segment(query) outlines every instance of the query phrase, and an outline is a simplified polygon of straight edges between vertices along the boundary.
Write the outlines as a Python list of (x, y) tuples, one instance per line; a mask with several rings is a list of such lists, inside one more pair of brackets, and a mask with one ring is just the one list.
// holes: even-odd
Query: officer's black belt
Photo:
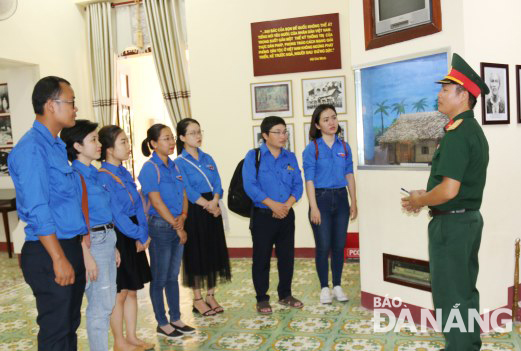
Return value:
[(272, 214), (272, 210), (268, 208), (264, 208), (254, 207), (254, 212), (259, 212), (268, 214)]
[(476, 210), (470, 209), (463, 209), (453, 210), (441, 211), (443, 210), (430, 209), (429, 211), (429, 215), (432, 217), (443, 215), (456, 214), (460, 214), (473, 211), (477, 211)]
[(90, 232), (94, 232), (103, 231), (109, 230), (114, 228), (114, 224), (112, 223), (111, 223), (103, 225), (94, 227), (91, 228)]

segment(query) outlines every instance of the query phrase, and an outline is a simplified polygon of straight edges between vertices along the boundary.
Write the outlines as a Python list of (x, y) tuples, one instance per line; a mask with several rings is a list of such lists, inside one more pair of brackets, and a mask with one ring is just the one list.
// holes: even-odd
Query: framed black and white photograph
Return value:
[(343, 114), (347, 113), (346, 104), (345, 76), (340, 76), (336, 77), (330, 77), (307, 79), (302, 79), (302, 88), (303, 106), (304, 116), (311, 116), (316, 107), (321, 104), (329, 104), (335, 107), (337, 114)]
[(4, 147), (8, 146), (12, 147), (13, 141), (12, 133), (11, 120), (10, 115), (7, 115), (3, 114), (1, 115), (0, 116), (0, 147)]
[(521, 65), (516, 65), (516, 83), (517, 87), (516, 91), (517, 105), (517, 123), (521, 123), (521, 83), (519, 79), (521, 79)]
[[(291, 152), (295, 152), (295, 145), (294, 126), (291, 122), (285, 125), (288, 133), (286, 145), (285, 148)], [(258, 148), (259, 147), (264, 143), (264, 139), (262, 136), (261, 129), (260, 125), (256, 126), (253, 126), (253, 144), (254, 148)]]
[(291, 81), (277, 81), (279, 82), (254, 83), (250, 84), (251, 92), (252, 118), (255, 119), (262, 119), (268, 116), (278, 116), (284, 118), (291, 117), (293, 116), (292, 93), (292, 85)]
[(7, 163), (7, 159), (9, 155), (9, 154), (12, 150), (12, 146), (8, 147), (0, 147), (0, 176), (8, 176), (9, 174)]
[(8, 88), (7, 83), (0, 83), (0, 116), (5, 115), (9, 115), (10, 113), (10, 109), (8, 92)]
[[(347, 121), (339, 121), (339, 126), (342, 130), (342, 132), (339, 137), (347, 142)], [(307, 122), (305, 123), (304, 124), (304, 134), (305, 146), (306, 146), (310, 143), (309, 136), (309, 132), (311, 124), (312, 123)]]
[(509, 83), (508, 64), (481, 63), (481, 76), (482, 78), (490, 89), (490, 93), (482, 96), (482, 120), (483, 124), (510, 124), (509, 107)]

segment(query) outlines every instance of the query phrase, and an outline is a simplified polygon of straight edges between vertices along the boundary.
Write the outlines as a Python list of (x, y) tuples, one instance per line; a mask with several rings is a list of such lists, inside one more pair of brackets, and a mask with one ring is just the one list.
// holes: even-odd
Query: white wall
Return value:
[[(364, 51), (362, 1), (352, 0), (348, 3), (350, 7), (350, 29), (353, 39), (351, 62), (355, 68), (412, 57), (446, 48), (451, 52), (460, 53), (479, 74), (479, 62), (510, 63), (511, 124), (500, 126), (482, 126), (490, 146), (490, 161), (482, 209), (485, 225), (480, 253), (480, 272), (478, 283), (481, 299), (481, 309), (494, 309), (507, 304), (507, 287), (513, 285), (514, 254), (513, 250), (514, 240), (519, 235), (518, 214), (520, 209), (521, 185), (518, 180), (521, 169), (521, 163), (513, 150), (521, 148), (521, 125), (516, 123), (517, 113), (515, 102), (515, 79), (514, 64), (521, 64), (521, 52), (517, 44), (521, 38), (518, 15), (521, 10), (521, 5), (518, 1), (504, 0), (497, 2), (462, 0), (442, 1), (443, 32), (370, 51)], [(406, 302), (423, 307), (432, 308), (431, 294), (382, 281), (382, 253), (386, 253), (420, 259), (428, 260), (427, 226), (429, 219), (425, 210), (417, 216), (405, 215), (400, 208), (400, 187), (412, 189), (425, 188), (429, 170), (407, 171), (388, 171), (360, 170), (359, 175), (360, 234), (361, 256), (361, 285), (362, 291), (384, 296), (399, 297)], [(479, 100), (475, 109), (476, 119), (481, 122), (481, 105)], [(353, 93), (349, 100), (355, 99)]]
[[(93, 117), (88, 69), (88, 64), (85, 17), (85, 13), (71, 1), (55, 0), (25, 0), (18, 2), (17, 12), (10, 18), (4, 21), (0, 21), (0, 58), (29, 63), (39, 66), (40, 77), (51, 75), (61, 76), (69, 81), (74, 89), (80, 118)], [(33, 112), (23, 117), (23, 121), (17, 125), (25, 130), (29, 129), (34, 118)], [(24, 135), (17, 130), (14, 132), (19, 136)], [(29, 99), (26, 104), (31, 104)]]
[[(506, 288), (513, 285), (513, 277), (515, 264), (514, 247), (515, 238), (521, 237), (519, 221), (521, 190), (519, 179), (521, 174), (521, 158), (517, 156), (521, 146), (521, 124), (517, 124), (516, 87), (515, 64), (521, 64), (521, 50), (518, 44), (521, 40), (521, 29), (519, 18), (521, 11), (521, 2), (513, 0), (500, 0), (492, 2), (481, 0), (477, 1), (463, 0), (464, 7), (463, 22), (465, 27), (464, 36), (464, 48), (466, 60), (478, 71), (481, 62), (509, 64), (510, 100), (510, 125), (490, 125), (482, 126), (490, 146), (490, 158), (482, 212), (485, 224), (480, 252), (480, 274), (478, 280), (478, 287), (481, 293), (481, 302), (483, 306), (497, 307), (507, 303)], [(481, 122), (481, 100), (475, 110), (477, 119)]]
[[(261, 120), (252, 120), (250, 100), (250, 83), (292, 80), (294, 117), (286, 119), (286, 123), (293, 123), (295, 127), (296, 154), (301, 165), (301, 155), (304, 148), (304, 137), (303, 124), (310, 121), (310, 117), (303, 117), (301, 86), (301, 78), (308, 78), (346, 75), (348, 91), (353, 85), (350, 58), (349, 17), (347, 3), (333, 0), (316, 1), (312, 0), (290, 1), (267, 0), (258, 2), (237, 0), (218, 2), (206, 0), (192, 0), (186, 2), (188, 43), (190, 54), (190, 82), (192, 94), (191, 98), (193, 117), (199, 121), (205, 131), (203, 149), (210, 153), (216, 161), (222, 178), (226, 196), (228, 185), (237, 164), (253, 146), (252, 135), (252, 126), (260, 124)], [(342, 69), (255, 77), (253, 73), (250, 23), (255, 22), (322, 14), (340, 13), (340, 21)], [(314, 242), (307, 216), (308, 205), (305, 194), (295, 207), (296, 215), (296, 247), (314, 247)], [(231, 232), (226, 236), (229, 247), (251, 247), (251, 237), (248, 227), (248, 220), (231, 213)], [(339, 119), (348, 120), (348, 139), (356, 154), (356, 126), (354, 108), (354, 99), (348, 101), (348, 115), (339, 115)], [(349, 231), (358, 231), (356, 222), (350, 224)]]

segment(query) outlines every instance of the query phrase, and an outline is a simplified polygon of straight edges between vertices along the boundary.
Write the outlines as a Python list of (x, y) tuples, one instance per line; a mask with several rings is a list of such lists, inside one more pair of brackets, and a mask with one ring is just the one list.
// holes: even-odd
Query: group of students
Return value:
[[(66, 79), (49, 76), (41, 79), (35, 86), (32, 98), (37, 120), (11, 152), (8, 165), (17, 193), (17, 208), (20, 218), (26, 222), (26, 240), (22, 250), (22, 268), (25, 279), (36, 296), (39, 350), (77, 350), (76, 332), (81, 320), (80, 309), (84, 291), (87, 297), (87, 331), (91, 350), (107, 350), (109, 325), (114, 337), (114, 350), (152, 350), (154, 345), (137, 337), (137, 291), (150, 281), (150, 296), (160, 335), (173, 339), (196, 331), (181, 320), (178, 277), (183, 260), (183, 285), (193, 289), (193, 311), (205, 317), (225, 312), (214, 296), (216, 284), (231, 281), (231, 270), (224, 232), (221, 200), (223, 191), (217, 166), (211, 156), (200, 150), (203, 135), (199, 122), (190, 118), (182, 119), (176, 126), (177, 140), (169, 126), (156, 124), (149, 128), (142, 144), (143, 155), (150, 156), (139, 173), (141, 195), (132, 176), (121, 164), (130, 157), (131, 146), (128, 137), (119, 126), (107, 125), (97, 131), (97, 124), (87, 120), (76, 120), (74, 92)], [(262, 120), (261, 130), (265, 143), (257, 150), (250, 150), (245, 158), (242, 174), (245, 191), (254, 204), (250, 227), (253, 241), (252, 273), (259, 314), (272, 313), (268, 295), (271, 252), (274, 245), (277, 254), (279, 278), (278, 295), (280, 304), (302, 309), (303, 305), (291, 292), (294, 258), (295, 217), (292, 207), (303, 194), (301, 173), (295, 154), (285, 149), (288, 133), (283, 118), (272, 116)], [(306, 189), (310, 205), (309, 217), (316, 243), (316, 264), (321, 286), (320, 302), (348, 301), (340, 285), (344, 259), (343, 252), (349, 218), (357, 215), (351, 148), (338, 137), (341, 133), (334, 106), (321, 104), (313, 113), (309, 144), (303, 152)], [(330, 251), (334, 289), (328, 289), (328, 258)], [(102, 162), (99, 169), (91, 165), (96, 159)], [(167, 319), (164, 303), (165, 294), (169, 310)], [(176, 149), (178, 157), (173, 161), (170, 157)], [(347, 198), (346, 185), (349, 190), (351, 207)], [(150, 265), (145, 254), (149, 249)]]

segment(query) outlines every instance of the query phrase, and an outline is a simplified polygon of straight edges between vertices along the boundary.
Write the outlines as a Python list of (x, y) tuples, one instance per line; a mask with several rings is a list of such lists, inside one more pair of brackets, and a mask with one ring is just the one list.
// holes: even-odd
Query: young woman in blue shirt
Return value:
[[(183, 257), (183, 285), (193, 289), (194, 297), (194, 311), (204, 316), (213, 315), (224, 311), (215, 298), (214, 294), (217, 281), (224, 282), (231, 280), (231, 271), (223, 224), (223, 219), (219, 202), (223, 195), (223, 191), (217, 167), (212, 157), (201, 150), (203, 134), (199, 124), (195, 119), (184, 118), (177, 125), (177, 151), (178, 157), (175, 162), (182, 174), (189, 202), (187, 219), (185, 226), (188, 235)], [(205, 287), (207, 291), (206, 300), (202, 298), (201, 291)]]
[[(136, 185), (131, 175), (121, 163), (130, 157), (131, 147), (128, 136), (120, 127), (113, 125), (104, 126), (99, 132), (100, 140), (102, 145), (100, 161), (102, 161), (99, 176), (102, 183), (111, 195), (111, 204), (115, 222), (115, 228), (117, 236), (117, 246), (121, 254), (121, 264), (117, 272), (117, 293), (116, 303), (111, 318), (111, 326), (116, 350), (131, 350), (138, 347), (146, 349), (152, 348), (153, 344), (139, 339), (136, 334), (137, 316), (137, 291), (143, 288), (151, 279), (150, 267), (145, 252), (150, 243), (146, 218), (141, 199), (137, 191)], [(125, 323), (126, 336), (123, 332), (123, 323)]]
[[(155, 124), (148, 129), (146, 138), (142, 144), (142, 151), (145, 156), (150, 156), (153, 149), (152, 157), (144, 165), (138, 177), (142, 187), (142, 191), (151, 205), (149, 212), (148, 228), (151, 239), (150, 252), (152, 279), (150, 286), (150, 295), (155, 315), (158, 325), (156, 330), (159, 335), (169, 338), (181, 337), (183, 334), (194, 333), (194, 329), (183, 323), (180, 312), (178, 278), (184, 246), (187, 236), (184, 227), (188, 206), (183, 178), (174, 163), (168, 156), (174, 153), (176, 139), (169, 127), (161, 124)], [(169, 309), (169, 319), (166, 318), (164, 303), (164, 296), (165, 292)]]
[[(357, 218), (356, 189), (353, 168), (352, 154), (349, 144), (339, 138), (342, 131), (339, 125), (335, 108), (331, 105), (323, 104), (317, 107), (313, 113), (309, 135), (311, 141), (306, 147), (303, 153), (303, 166), (306, 183), (306, 190), (310, 206), (309, 217), (313, 231), (316, 245), (316, 267), (321, 286), (320, 302), (327, 304), (332, 303), (333, 297), (342, 302), (349, 301), (341, 286), (341, 279), (344, 261), (344, 248), (347, 236), (348, 220)], [(328, 281), (328, 258), (331, 251), (332, 284), (333, 288), (331, 292)], [(351, 205), (349, 203), (346, 185), (348, 189)]]
[(90, 163), (99, 158), (101, 151), (101, 145), (98, 140), (97, 123), (79, 119), (72, 128), (64, 128), (61, 133), (62, 140), (66, 143), (67, 155), (78, 178), (77, 184), (79, 189), (85, 187), (88, 197), (88, 218), (90, 237), (90, 249), (84, 241), (82, 245), (87, 277), (87, 285), (85, 291), (88, 301), (86, 313), (87, 319), (87, 331), (90, 350), (97, 351), (108, 351), (108, 335), (110, 318), (116, 297), (116, 267), (119, 263), (120, 259), (116, 246), (116, 234), (114, 230), (113, 215), (111, 208), (110, 194), (101, 184), (98, 175), (98, 170)]

